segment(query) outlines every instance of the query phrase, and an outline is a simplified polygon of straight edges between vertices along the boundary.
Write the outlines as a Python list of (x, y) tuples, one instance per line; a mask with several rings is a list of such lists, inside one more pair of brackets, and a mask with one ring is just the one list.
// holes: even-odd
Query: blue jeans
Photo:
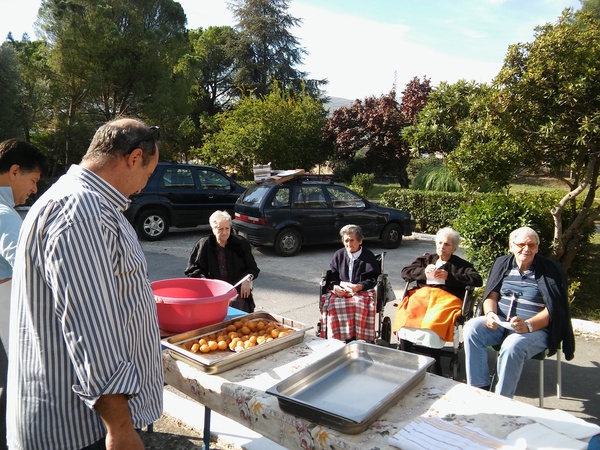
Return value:
[(467, 321), (464, 328), (465, 354), (467, 378), (467, 384), (481, 388), (490, 384), (490, 373), (487, 358), (488, 347), (501, 344), (497, 362), (497, 381), (495, 392), (503, 396), (513, 398), (526, 359), (530, 359), (547, 348), (548, 336), (548, 329), (537, 330), (531, 333), (518, 334), (513, 331), (498, 327), (495, 331), (486, 327), (486, 317), (482, 316)]

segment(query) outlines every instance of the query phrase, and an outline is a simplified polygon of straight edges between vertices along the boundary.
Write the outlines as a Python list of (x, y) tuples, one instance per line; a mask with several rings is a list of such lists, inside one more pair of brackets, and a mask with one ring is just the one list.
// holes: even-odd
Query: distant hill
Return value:
[(325, 109), (329, 111), (329, 116), (337, 109), (341, 107), (348, 107), (352, 105), (355, 101), (355, 99), (349, 99), (337, 97), (330, 97), (329, 102), (324, 104)]

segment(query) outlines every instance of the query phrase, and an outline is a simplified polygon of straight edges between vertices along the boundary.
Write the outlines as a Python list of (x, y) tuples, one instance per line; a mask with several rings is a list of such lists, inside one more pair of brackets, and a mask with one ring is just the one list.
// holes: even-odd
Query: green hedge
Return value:
[[(554, 225), (551, 209), (564, 194), (560, 191), (537, 193), (455, 193), (427, 191), (419, 191), (407, 189), (392, 189), (382, 194), (382, 205), (404, 210), (413, 214), (417, 223), (417, 232), (435, 234), (441, 227), (452, 226), (460, 233), (466, 256), (473, 261), (479, 272), (486, 275), (495, 259), (508, 253), (508, 241), (510, 232), (522, 226), (529, 226), (537, 231), (540, 237), (540, 254), (547, 255), (551, 254), (554, 234)], [(571, 210), (567, 208), (563, 212), (563, 228), (567, 227), (571, 220)], [(594, 230), (592, 226), (584, 233), (583, 242), (588, 242)]]
[(458, 193), (454, 193), (431, 191), (420, 191), (408, 189), (391, 189), (382, 194), (381, 199), (382, 205), (410, 212), (414, 217), (417, 223), (417, 231), (424, 233), (435, 234), (441, 227), (452, 226), (457, 219), (462, 208), (469, 205), (472, 201), (474, 196), (463, 192)]

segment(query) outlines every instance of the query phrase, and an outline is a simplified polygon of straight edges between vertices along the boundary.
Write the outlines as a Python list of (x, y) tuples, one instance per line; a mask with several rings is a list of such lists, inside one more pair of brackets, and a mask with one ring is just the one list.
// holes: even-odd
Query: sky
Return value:
[[(491, 81), (500, 70), (510, 45), (534, 41), (536, 26), (556, 22), (565, 8), (580, 9), (580, 0), (288, 0), (289, 14), (302, 21), (300, 25), (290, 30), (306, 53), (302, 64), (298, 69), (308, 73), (308, 78), (329, 80), (324, 89), (327, 95), (351, 100), (386, 95), (394, 86), (399, 94), (413, 77), (429, 78), (434, 87), (443, 82), (453, 83), (461, 79), (482, 83)], [(0, 38), (4, 39), (10, 30), (14, 39), (20, 39), (24, 32), (35, 40), (34, 24), (41, 1), (37, 0), (0, 0)], [(179, 0), (188, 18), (187, 29), (223, 25), (235, 26), (236, 21), (227, 6), (228, 0)]]

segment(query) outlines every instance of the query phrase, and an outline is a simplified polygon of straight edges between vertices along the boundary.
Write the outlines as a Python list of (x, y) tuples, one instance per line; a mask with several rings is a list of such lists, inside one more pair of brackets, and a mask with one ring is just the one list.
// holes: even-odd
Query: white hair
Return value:
[(228, 221), (231, 225), (231, 219), (232, 221), (230, 214), (226, 211), (220, 211), (218, 210), (211, 214), (209, 218), (209, 223), (211, 227), (215, 227), (216, 226), (220, 223), (224, 221)]

